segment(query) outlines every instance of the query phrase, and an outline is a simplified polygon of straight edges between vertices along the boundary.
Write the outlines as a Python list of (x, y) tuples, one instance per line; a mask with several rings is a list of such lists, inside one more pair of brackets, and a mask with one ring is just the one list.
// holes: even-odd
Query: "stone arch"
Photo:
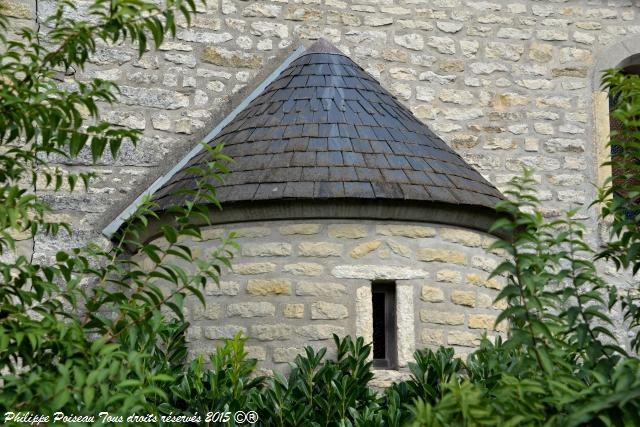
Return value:
[(611, 166), (602, 166), (609, 159), (610, 151), (607, 145), (610, 133), (608, 92), (602, 89), (600, 81), (603, 72), (608, 69), (620, 67), (627, 67), (631, 65), (640, 64), (640, 36), (633, 36), (606, 47), (599, 55), (592, 71), (591, 79), (593, 100), (593, 119), (594, 127), (593, 132), (596, 162), (595, 162), (597, 181), (598, 186), (602, 186), (612, 174)]

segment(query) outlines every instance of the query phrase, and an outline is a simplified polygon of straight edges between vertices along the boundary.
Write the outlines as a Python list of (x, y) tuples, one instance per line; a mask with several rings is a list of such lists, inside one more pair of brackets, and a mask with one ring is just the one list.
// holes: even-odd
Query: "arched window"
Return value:
[[(615, 191), (613, 196), (625, 200), (629, 199), (629, 195), (624, 188), (628, 188), (628, 184), (640, 185), (640, 176), (637, 176), (637, 167), (635, 167), (640, 161), (640, 153), (636, 153), (636, 148), (631, 148), (626, 144), (632, 141), (618, 132), (622, 132), (624, 128), (623, 122), (611, 114), (617, 107), (620, 99), (611, 93), (609, 96), (609, 122), (610, 134), (613, 134), (610, 147), (612, 183)], [(624, 75), (633, 75), (640, 76), (640, 55), (635, 55), (626, 59), (620, 66)], [(634, 219), (640, 212), (637, 206), (640, 202), (640, 196), (629, 202), (633, 205), (625, 209), (625, 214), (628, 219)]]

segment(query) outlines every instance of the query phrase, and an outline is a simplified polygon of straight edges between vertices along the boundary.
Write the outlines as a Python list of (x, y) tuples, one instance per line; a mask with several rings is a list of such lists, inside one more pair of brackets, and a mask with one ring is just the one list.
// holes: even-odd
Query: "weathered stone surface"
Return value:
[(203, 319), (215, 320), (219, 318), (221, 314), (221, 305), (217, 304), (209, 303), (205, 306), (199, 303), (192, 309), (192, 311), (194, 320), (205, 320)]
[(297, 263), (293, 264), (288, 264), (283, 267), (283, 271), (297, 276), (318, 276), (322, 274), (324, 269), (322, 265), (315, 263)]
[(276, 264), (268, 262), (264, 263), (255, 263), (233, 264), (233, 272), (237, 274), (244, 275), (250, 275), (261, 274), (269, 272), (274, 272), (276, 269)]
[(243, 333), (246, 336), (247, 331), (245, 327), (234, 325), (221, 325), (217, 326), (207, 326), (203, 327), (204, 336), (209, 339), (222, 339), (233, 338), (233, 336), (239, 332)]
[(396, 311), (397, 339), (398, 366), (402, 368), (406, 366), (410, 362), (414, 360), (413, 355), (416, 347), (415, 326), (414, 303), (414, 285), (398, 285), (396, 288)]
[(251, 359), (255, 359), (260, 361), (264, 361), (266, 358), (266, 350), (262, 347), (258, 346), (254, 346), (248, 345), (250, 346), (245, 346), (244, 348), (247, 353), (247, 358)]
[(297, 355), (304, 354), (304, 349), (299, 347), (287, 347), (285, 348), (275, 348), (273, 352), (273, 361), (276, 363), (290, 363), (294, 361)]
[(211, 46), (204, 49), (202, 56), (202, 60), (209, 63), (223, 67), (242, 68), (259, 68), (263, 65), (263, 61), (260, 56), (240, 51), (233, 51), (223, 48), (215, 47)]
[(429, 302), (440, 302), (444, 301), (444, 292), (440, 289), (435, 287), (424, 285), (422, 288), (421, 295), (422, 299)]
[(298, 234), (303, 235), (311, 235), (319, 233), (321, 227), (320, 224), (311, 224), (306, 223), (302, 224), (293, 224), (285, 226), (279, 227), (279, 231), (281, 235), (294, 235)]
[(494, 278), (489, 279), (485, 279), (480, 276), (476, 274), (467, 274), (466, 279), (467, 283), (477, 286), (483, 286), (489, 288), (496, 289), (498, 290), (502, 288), (502, 284), (498, 279)]
[(328, 226), (328, 236), (331, 238), (343, 238), (356, 239), (366, 237), (368, 233), (367, 226), (360, 224), (332, 224)]
[(232, 317), (237, 316), (246, 318), (255, 317), (273, 317), (275, 314), (275, 307), (273, 304), (266, 302), (245, 302), (243, 303), (235, 303), (227, 305), (227, 316)]
[(342, 319), (348, 317), (348, 311), (347, 307), (341, 304), (337, 304), (321, 301), (317, 301), (319, 302), (314, 302), (311, 306), (311, 319)]
[(361, 258), (374, 251), (380, 247), (381, 241), (375, 240), (360, 244), (353, 248), (350, 254), (351, 257), (356, 259)]
[(308, 325), (300, 327), (295, 329), (295, 332), (301, 336), (306, 338), (310, 340), (320, 340), (331, 339), (333, 334), (340, 336), (345, 336), (345, 331), (344, 327), (332, 325), (325, 324), (319, 325), (313, 325)]
[(292, 249), (291, 244), (287, 243), (274, 242), (272, 243), (245, 243), (242, 247), (242, 255), (245, 256), (256, 257), (279, 256), (286, 256), (291, 255)]
[(118, 101), (127, 105), (137, 105), (147, 107), (164, 109), (165, 110), (170, 110), (187, 107), (189, 104), (189, 97), (179, 92), (162, 89), (146, 88), (141, 88), (121, 85), (118, 97)]
[(457, 264), (464, 265), (466, 262), (466, 256), (463, 252), (450, 250), (427, 248), (419, 248), (416, 253), (416, 258), (421, 261), (428, 262), (440, 262)]
[(432, 36), (427, 39), (427, 45), (428, 45), (434, 48), (439, 52), (443, 54), (456, 54), (456, 47), (455, 42), (452, 38), (448, 37), (438, 37)]
[(411, 249), (407, 246), (392, 240), (390, 240), (386, 242), (391, 251), (397, 255), (407, 258), (411, 257), (412, 253)]
[(247, 292), (251, 295), (257, 295), (261, 296), (270, 295), (287, 295), (291, 294), (291, 284), (290, 280), (280, 279), (262, 280), (256, 279), (248, 281), (247, 288)]
[(203, 240), (212, 240), (219, 239), (223, 238), (226, 234), (225, 230), (224, 229), (216, 228), (205, 228), (201, 230), (202, 241)]
[(282, 7), (277, 5), (256, 2), (246, 7), (242, 10), (242, 15), (248, 17), (266, 17), (273, 18), (277, 17), (281, 13)]
[(283, 310), (283, 316), (286, 318), (303, 318), (305, 309), (304, 304), (285, 304)]
[(462, 279), (462, 275), (459, 271), (444, 269), (440, 270), (436, 273), (436, 279), (438, 282), (455, 283), (460, 283)]
[[(251, 24), (251, 34), (258, 36), (265, 37), (275, 37), (285, 39), (289, 36), (288, 26), (284, 24), (269, 22), (255, 22)], [(247, 68), (259, 68), (252, 66), (244, 66)], [(262, 62), (260, 60), (260, 65)]]
[(476, 303), (476, 296), (475, 292), (464, 291), (458, 290), (453, 290), (451, 293), (451, 300), (454, 304), (467, 306), (471, 307), (475, 307)]
[(26, 19), (30, 19), (34, 17), (35, 7), (30, 7), (25, 1), (9, 0), (0, 0), (0, 11), (2, 15), (14, 18)]
[(380, 235), (389, 236), (401, 236), (413, 238), (417, 238), (432, 237), (436, 235), (436, 232), (435, 228), (422, 226), (418, 226), (398, 224), (392, 224), (388, 225), (380, 225), (376, 227), (376, 233)]
[(447, 345), (456, 345), (468, 347), (477, 347), (480, 343), (480, 338), (479, 336), (469, 332), (454, 330), (456, 331), (448, 331), (447, 336)]
[(146, 121), (144, 113), (140, 112), (128, 111), (121, 111), (113, 110), (106, 113), (103, 117), (105, 121), (118, 125), (134, 129), (144, 130), (146, 126)]
[(462, 313), (447, 312), (428, 310), (421, 310), (420, 314), (420, 318), (422, 322), (429, 323), (449, 325), (460, 325), (464, 324), (465, 315)]
[(395, 280), (422, 278), (428, 277), (428, 272), (420, 269), (414, 269), (409, 267), (399, 266), (356, 265), (342, 265), (334, 267), (330, 273), (335, 277), (340, 278), (350, 278), (374, 280), (382, 280), (386, 279)]
[(469, 316), (468, 327), (472, 329), (484, 329), (493, 330), (496, 320), (496, 316), (483, 314), (470, 314)]
[(250, 238), (265, 237), (271, 235), (271, 230), (266, 227), (245, 227), (241, 228), (232, 229), (231, 232), (234, 233), (236, 238)]
[(298, 245), (298, 255), (305, 257), (322, 257), (341, 256), (343, 251), (343, 244), (338, 244), (326, 242), (303, 242)]
[(410, 34), (396, 35), (394, 38), (395, 43), (403, 47), (414, 50), (421, 51), (424, 47), (424, 41), (423, 37), (418, 34), (412, 33), (408, 33)]
[(426, 328), (422, 330), (421, 337), (423, 343), (429, 345), (444, 345), (444, 331), (440, 329), (432, 329)]
[(320, 283), (300, 282), (296, 288), (296, 295), (303, 296), (311, 296), (329, 298), (343, 298), (346, 293), (346, 290), (345, 286), (339, 283)]
[(240, 286), (237, 282), (227, 281), (222, 281), (218, 284), (212, 281), (208, 281), (205, 287), (205, 294), (214, 296), (225, 295), (233, 296), (238, 294)]
[(478, 233), (462, 229), (442, 228), (439, 233), (442, 239), (450, 242), (462, 244), (462, 245), (472, 247), (477, 247), (481, 245), (482, 241), (482, 236)]
[(287, 340), (291, 338), (294, 332), (294, 328), (290, 325), (284, 324), (264, 324), (260, 325), (253, 325), (251, 328), (251, 337), (261, 341), (283, 340)]

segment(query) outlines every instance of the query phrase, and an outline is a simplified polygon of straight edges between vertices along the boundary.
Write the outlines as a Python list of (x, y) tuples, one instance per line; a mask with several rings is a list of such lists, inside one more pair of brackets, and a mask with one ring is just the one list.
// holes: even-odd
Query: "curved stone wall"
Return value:
[(233, 260), (233, 271), (223, 272), (221, 285), (210, 283), (205, 290), (207, 305), (205, 310), (197, 300), (187, 302), (188, 317), (193, 324), (188, 334), (192, 351), (206, 353), (213, 350), (216, 344), (240, 331), (249, 336), (248, 348), (250, 355), (262, 361), (260, 367), (283, 370), (306, 345), (333, 349), (332, 334), (364, 336), (370, 342), (372, 334), (371, 284), (373, 280), (392, 280), (396, 281), (397, 357), (399, 368), (406, 366), (416, 348), (443, 345), (454, 346), (462, 355), (474, 348), (485, 329), (491, 337), (504, 330), (495, 331), (492, 326), (499, 311), (493, 300), (501, 286), (500, 280), (487, 279), (489, 272), (500, 262), (500, 256), (487, 250), (494, 238), (479, 232), (435, 224), (368, 221), (341, 221), (317, 220), (305, 222), (277, 221), (238, 224), (207, 228), (203, 233), (206, 240), (191, 243), (197, 252), (217, 246), (220, 237), (233, 230), (242, 249)]

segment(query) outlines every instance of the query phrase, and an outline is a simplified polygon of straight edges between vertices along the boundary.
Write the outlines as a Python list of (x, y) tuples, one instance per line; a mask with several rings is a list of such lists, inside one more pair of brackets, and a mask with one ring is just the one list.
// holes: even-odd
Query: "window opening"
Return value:
[[(626, 199), (626, 194), (620, 193), (620, 189), (626, 179), (631, 179), (637, 183), (638, 178), (629, 178), (628, 167), (625, 167), (625, 162), (631, 161), (637, 164), (640, 160), (640, 156), (634, 156), (630, 157), (625, 155), (623, 148), (620, 144), (611, 144), (610, 148), (612, 177), (612, 184), (619, 189), (612, 197), (617, 198)], [(609, 96), (609, 123), (611, 132), (622, 130), (623, 125), (621, 121), (612, 116), (611, 113), (616, 108), (619, 101), (618, 97)], [(640, 75), (640, 65), (632, 65), (624, 68), (622, 73)], [(629, 208), (624, 211), (627, 219), (631, 219), (635, 218), (640, 214), (640, 210), (636, 210)], [(632, 202), (635, 206), (640, 202), (640, 197)]]
[(395, 293), (396, 287), (394, 281), (377, 281), (372, 283), (372, 300), (373, 322), (373, 366), (379, 368), (396, 369), (396, 318)]

